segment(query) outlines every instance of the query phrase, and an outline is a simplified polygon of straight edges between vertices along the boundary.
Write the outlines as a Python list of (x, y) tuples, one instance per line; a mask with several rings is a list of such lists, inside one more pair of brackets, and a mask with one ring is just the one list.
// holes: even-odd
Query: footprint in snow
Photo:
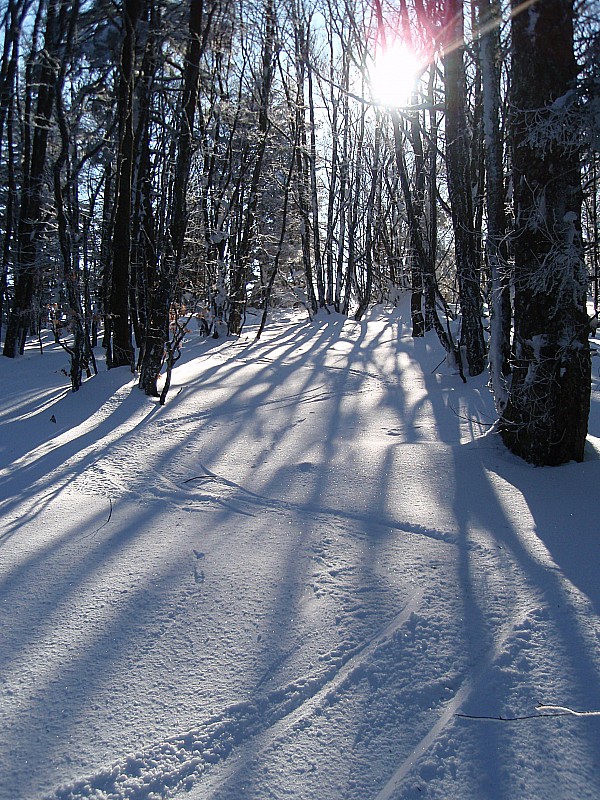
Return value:
[[(197, 564), (194, 564), (194, 579), (197, 585), (205, 582), (205, 575), (204, 571), (199, 568)], [(197, 561), (205, 558), (205, 553), (198, 551), (194, 549), (193, 553)]]

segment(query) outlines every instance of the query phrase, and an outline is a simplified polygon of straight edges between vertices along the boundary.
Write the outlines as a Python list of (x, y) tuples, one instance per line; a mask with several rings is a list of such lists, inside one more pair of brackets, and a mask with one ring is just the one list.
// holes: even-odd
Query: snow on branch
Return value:
[(600, 153), (600, 95), (597, 91), (591, 92), (578, 88), (571, 89), (557, 99), (549, 106), (536, 109), (512, 109), (512, 113), (519, 120), (519, 129), (524, 133), (520, 145), (537, 150), (542, 154), (558, 147), (568, 153), (576, 153), (586, 149)]
[(515, 716), (509, 717), (500, 715), (496, 716), (492, 715), (478, 715), (459, 713), (455, 716), (465, 719), (507, 722), (513, 722), (545, 718), (553, 718), (566, 716), (585, 717), (596, 717), (600, 716), (600, 711), (577, 711), (565, 706), (549, 705), (538, 705), (536, 708), (536, 713), (519, 716)]

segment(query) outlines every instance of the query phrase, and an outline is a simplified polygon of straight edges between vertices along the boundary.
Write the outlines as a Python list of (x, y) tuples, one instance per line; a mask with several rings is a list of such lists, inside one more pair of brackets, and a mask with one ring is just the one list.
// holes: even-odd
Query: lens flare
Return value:
[(381, 105), (388, 107), (400, 107), (410, 104), (412, 94), (415, 89), (417, 80), (421, 70), (420, 60), (416, 54), (403, 44), (397, 43), (380, 50), (376, 54), (371, 68), (369, 72), (369, 80), (374, 100)]

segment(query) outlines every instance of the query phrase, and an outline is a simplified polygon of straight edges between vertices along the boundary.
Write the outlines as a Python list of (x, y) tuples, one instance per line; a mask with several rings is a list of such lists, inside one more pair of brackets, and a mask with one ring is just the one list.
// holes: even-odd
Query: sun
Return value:
[(388, 107), (402, 107), (410, 104), (412, 94), (416, 86), (417, 79), (421, 71), (421, 66), (419, 58), (411, 49), (400, 43), (395, 43), (377, 51), (369, 73), (369, 80), (374, 100), (381, 105)]

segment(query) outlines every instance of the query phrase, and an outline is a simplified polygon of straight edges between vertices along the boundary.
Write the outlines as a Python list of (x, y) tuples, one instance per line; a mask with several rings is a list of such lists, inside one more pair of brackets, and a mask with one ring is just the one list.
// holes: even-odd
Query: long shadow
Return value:
[[(105, 398), (99, 405), (99, 411), (84, 419), (83, 415), (90, 408), (86, 399), (80, 412), (81, 423), (50, 440), (41, 444), (32, 451), (12, 460), (5, 469), (5, 474), (0, 483), (0, 512), (7, 514), (29, 494), (42, 492), (47, 488), (54, 489), (57, 481), (61, 481), (62, 477), (80, 474), (91, 463), (102, 455), (103, 441), (112, 442), (111, 435), (115, 440), (119, 438), (121, 428), (129, 423), (132, 416), (141, 411), (145, 417), (157, 409), (129, 382), (123, 385), (121, 376), (115, 392), (114, 379), (106, 383), (99, 379), (97, 394)], [(74, 398), (70, 396), (63, 400), (62, 408), (71, 406)], [(82, 457), (82, 453), (87, 447), (89, 452)], [(60, 477), (55, 473), (60, 470)]]
[[(427, 396), (437, 422), (440, 439), (453, 444), (453, 461), (446, 466), (451, 472), (451, 482), (454, 486), (454, 496), (450, 501), (458, 531), (457, 580), (462, 601), (462, 642), (466, 656), (467, 672), (461, 680), (469, 682), (493, 649), (496, 630), (487, 616), (483, 598), (477, 596), (478, 575), (472, 559), (472, 528), (494, 529), (498, 525), (509, 524), (482, 476), (462, 459), (462, 448), (458, 447), (462, 434), (461, 422), (472, 412), (474, 419), (478, 419), (479, 409), (463, 408), (459, 414), (451, 404), (451, 394), (443, 389), (433, 375), (426, 375)], [(480, 766), (473, 771), (474, 796), (503, 798), (511, 796), (503, 780), (503, 772), (507, 767), (508, 755), (505, 751), (503, 737), (497, 729), (486, 730), (485, 740), (466, 732), (462, 745), (472, 748), (475, 762)], [(456, 380), (449, 379), (445, 383), (452, 392), (452, 383), (458, 384)], [(497, 757), (490, 764), (488, 756), (491, 751)], [(461, 397), (457, 390), (455, 396)]]
[[(23, 614), (13, 616), (11, 631), (17, 649), (9, 652), (9, 662), (30, 645), (51, 635), (50, 627), (58, 611), (105, 569), (106, 558), (116, 558), (119, 550), (137, 540), (144, 541), (144, 528), (153, 526), (150, 507), (126, 530), (107, 528), (99, 542), (91, 540), (75, 559), (69, 556), (66, 570), (61, 561), (81, 532), (81, 525), (97, 527), (100, 518), (80, 519), (68, 529), (31, 550), (13, 569), (7, 569), (1, 590), (3, 598), (9, 600), (12, 592), (22, 592), (28, 581), (44, 578), (44, 587), (31, 596), (36, 609), (22, 608)], [(9, 494), (3, 513), (17, 514), (22, 508), (23, 500), (18, 494), (26, 485), (31, 501), (29, 514), (13, 524), (10, 533), (28, 530), (30, 525), (44, 519), (44, 513), (58, 497), (61, 490), (78, 477), (82, 471), (110, 456), (111, 451), (128, 437), (135, 448), (137, 433), (155, 410), (144, 398), (133, 404), (121, 401), (94, 427), (31, 460), (23, 470), (9, 476), (6, 485)], [(69, 726), (74, 724), (98, 684), (91, 677), (91, 666), (96, 663), (102, 663), (102, 683), (107, 683), (136, 636), (136, 627), (132, 623), (143, 608), (130, 598), (106, 624), (101, 624), (99, 634), (90, 636), (90, 641), (76, 657), (64, 655), (71, 663), (69, 672), (81, 690), (80, 696), (71, 698), (69, 716), (60, 722), (62, 740), (69, 737)], [(254, 372), (246, 384), (241, 380), (228, 401), (228, 408), (218, 410), (227, 417), (239, 415), (247, 421), (261, 404), (268, 403), (275, 386), (267, 380), (263, 392), (257, 397), (254, 391), (257, 376)], [(187, 435), (187, 441), (164, 447), (160, 455), (148, 460), (148, 469), (168, 474), (182, 447), (192, 447), (203, 422), (201, 417)], [(27, 716), (35, 727), (40, 721), (51, 698), (51, 685), (41, 687), (37, 697), (32, 696)], [(38, 743), (37, 754), (40, 763), (51, 763), (56, 744), (48, 737), (42, 737), (46, 744)], [(224, 379), (239, 380), (238, 365), (234, 364), (230, 370), (226, 365), (219, 369), (212, 383), (219, 387)], [(274, 605), (291, 615), (297, 603), (293, 596), (285, 606), (285, 598), (279, 596)], [(233, 445), (240, 435), (233, 433), (227, 437), (214, 436), (218, 447)], [(232, 523), (231, 509), (223, 508), (222, 524)], [(289, 560), (290, 580), (297, 567), (297, 560), (292, 553)], [(60, 563), (63, 571), (52, 570), (51, 581), (44, 566)], [(33, 501), (33, 492), (43, 492), (47, 496), (41, 505)], [(142, 414), (132, 426), (130, 418), (141, 410)], [(108, 648), (108, 642), (119, 640), (119, 648)], [(253, 389), (251, 400), (244, 403), (244, 394)], [(292, 336), (288, 345), (290, 353), (297, 344)], [(185, 399), (185, 395), (174, 403), (173, 411)], [(321, 342), (327, 348), (331, 332)], [(294, 579), (295, 585), (302, 586), (302, 580)], [(207, 390), (211, 390), (211, 382), (207, 381)]]
[[(380, 334), (365, 341), (365, 331), (361, 327), (350, 340), (333, 339), (346, 347), (344, 362), (336, 365), (330, 342), (323, 348), (316, 346), (310, 351), (310, 363), (303, 363), (303, 357), (294, 359), (292, 370), (307, 375), (296, 398), (298, 407), (306, 406), (313, 385), (321, 392), (309, 401), (329, 402), (324, 430), (315, 430), (309, 455), (295, 443), (291, 431), (280, 430), (281, 442), (291, 463), (296, 463), (296, 478), (304, 477), (306, 485), (293, 487), (294, 469), (287, 463), (261, 484), (260, 494), (248, 491), (243, 485), (235, 485), (235, 501), (281, 509), (282, 516), (300, 513), (307, 543), (312, 542), (325, 581), (316, 588), (339, 605), (340, 634), (334, 656), (341, 663), (368, 636), (368, 632), (386, 623), (391, 604), (382, 602), (387, 593), (397, 594), (393, 579), (379, 575), (382, 547), (394, 531), (410, 532), (440, 541), (454, 541), (452, 534), (399, 519), (387, 510), (393, 483), (403, 478), (393, 473), (395, 441), (378, 439), (376, 444), (377, 458), (369, 453), (369, 435), (381, 422), (382, 406), (390, 414), (386, 424), (395, 431), (405, 430), (404, 444), (422, 440), (418, 426), (404, 424), (414, 411), (407, 404), (397, 372), (402, 364), (400, 343), (392, 372), (383, 370), (378, 358), (378, 348), (398, 336), (393, 321)], [(233, 797), (238, 786), (250, 786), (261, 752), (262, 738), (254, 743), (253, 754), (237, 767), (214, 797)], [(300, 610), (287, 581), (303, 580), (302, 570), (290, 560), (282, 581), (281, 597), (273, 597), (273, 624), (277, 624), (282, 607), (294, 622)], [(355, 563), (349, 564), (343, 590), (331, 586), (339, 573), (339, 554), (335, 556), (327, 525), (331, 519), (335, 536), (359, 551)], [(380, 409), (370, 418), (358, 408), (357, 398), (364, 392), (372, 392), (373, 381), (386, 388), (381, 393)], [(335, 479), (342, 459), (356, 466), (356, 483), (345, 491)], [(286, 647), (280, 647), (281, 657), (272, 662), (265, 674), (265, 680), (274, 681), (281, 677), (280, 669), (286, 657)], [(341, 435), (360, 423), (364, 428), (364, 442), (358, 436), (346, 443)], [(367, 494), (361, 486), (361, 475), (365, 469), (376, 471), (369, 475), (372, 492)], [(306, 548), (293, 549), (293, 559), (307, 561)], [(285, 644), (289, 641), (290, 631), (285, 629), (281, 633)], [(288, 360), (293, 358), (294, 348), (285, 353)], [(266, 447), (261, 457), (269, 456)], [(320, 342), (327, 339), (323, 331)]]
[(532, 468), (507, 458), (495, 460), (488, 468), (503, 479), (522, 495), (534, 520), (533, 534), (548, 549), (558, 574), (563, 575), (587, 597), (596, 614), (600, 616), (600, 538), (598, 534), (597, 510), (593, 501), (600, 477), (600, 455), (593, 452), (590, 447), (588, 459), (581, 464), (569, 464), (559, 468)]
[[(124, 661), (144, 642), (149, 621), (166, 615), (167, 605), (172, 602), (168, 589), (178, 584), (181, 574), (181, 563), (165, 563), (161, 576), (152, 575), (152, 588), (148, 590), (148, 574), (137, 585), (118, 592), (118, 611), (115, 611), (114, 593), (103, 587), (107, 599), (105, 617), (96, 618), (86, 631), (85, 639), (79, 642), (66, 639), (62, 645), (50, 645), (61, 636), (55, 627), (61, 612), (72, 619), (81, 596), (107, 569), (107, 559), (116, 560), (141, 542), (145, 527), (152, 524), (153, 514), (149, 508), (145, 516), (138, 516), (133, 524), (122, 527), (71, 562), (71, 569), (60, 575), (51, 569), (52, 578), (46, 574), (43, 588), (37, 592), (38, 616), (26, 614), (22, 622), (31, 624), (32, 634), (19, 640), (19, 625), (16, 626), (17, 642), (16, 656), (22, 656), (35, 642), (44, 643), (53, 657), (49, 662), (36, 664), (40, 674), (27, 701), (26, 709), (21, 705), (18, 719), (11, 719), (4, 710), (2, 756), (9, 754), (10, 760), (3, 771), (3, 776), (13, 788), (15, 797), (32, 797), (39, 778), (35, 771), (36, 764), (44, 765), (47, 775), (57, 752), (81, 724), (88, 725), (90, 705), (114, 680), (111, 676), (123, 672)], [(130, 736), (141, 736), (143, 731), (135, 729), (135, 720), (127, 720), (132, 726)], [(17, 764), (30, 764), (28, 768), (15, 774)], [(11, 672), (4, 663), (1, 671), (7, 679)]]
[[(29, 513), (13, 529), (18, 532), (41, 520), (63, 489), (96, 464), (110, 459), (113, 451), (129, 442), (134, 451), (138, 432), (163, 434), (161, 451), (147, 453), (146, 475), (128, 476), (127, 491), (141, 491), (151, 475), (168, 476), (167, 489), (152, 488), (173, 503), (196, 497), (182, 487), (185, 480), (222, 467), (218, 490), (203, 488), (199, 502), (211, 512), (211, 525), (231, 534), (230, 547), (238, 540), (236, 515), (252, 513), (257, 537), (274, 520), (299, 519), (302, 531), (297, 544), (290, 542), (280, 561), (281, 580), (268, 600), (271, 611), (263, 616), (263, 630), (277, 630), (280, 635), (279, 647), (258, 647), (255, 674), (258, 687), (278, 681), (296, 643), (302, 594), (309, 578), (311, 547), (322, 544), (322, 524), (331, 518), (335, 531), (343, 519), (367, 533), (379, 524), (381, 528), (411, 530), (386, 513), (374, 518), (370, 503), (383, 509), (390, 479), (389, 460), (382, 459), (380, 491), (359, 505), (347, 490), (343, 503), (329, 500), (342, 488), (335, 475), (348, 459), (360, 459), (360, 445), (356, 446), (356, 427), (362, 424), (368, 436), (371, 420), (364, 424), (357, 404), (362, 392), (372, 392), (373, 382), (387, 389), (382, 394), (395, 429), (410, 415), (396, 377), (383, 374), (377, 351), (384, 334), (366, 343), (364, 326), (358, 325), (350, 337), (344, 330), (347, 321), (336, 317), (284, 331), (275, 341), (258, 345), (226, 342), (209, 348), (223, 363), (210, 359), (197, 375), (206, 402), (198, 409), (198, 384), (176, 391), (177, 381), (166, 407), (160, 410), (132, 389), (122, 393), (109, 414), (103, 413), (95, 425), (28, 460), (23, 471), (8, 478), (13, 495), (3, 510), (15, 514), (24, 507), (16, 491), (28, 484), (28, 491), (46, 493), (43, 504), (32, 503)], [(44, 589), (31, 597), (44, 613), (33, 611), (13, 620), (15, 641), (28, 646), (49, 635), (49, 626), (61, 607), (104, 572), (107, 560), (134, 543), (144, 544), (144, 527), (152, 528), (151, 505), (126, 530), (105, 528), (99, 541), (86, 542), (86, 549), (65, 567), (62, 562), (81, 532), (77, 523), (36, 548), (7, 574), (3, 597), (44, 576)], [(80, 696), (68, 717), (60, 722), (65, 739), (99, 684), (87, 678), (91, 663), (101, 658), (104, 685), (119, 671), (124, 655), (140, 635), (133, 621), (143, 608), (130, 597), (73, 660), (72, 676), (85, 675)], [(365, 627), (344, 626), (336, 657), (341, 662), (359, 641)], [(245, 442), (265, 441), (262, 449), (239, 460)], [(320, 428), (310, 418), (311, 406), (328, 403), (326, 415), (320, 405)], [(57, 746), (47, 741), (47, 749), (40, 748), (40, 758), (49, 762)], [(61, 564), (63, 568), (47, 586), (47, 565)], [(164, 434), (169, 428), (169, 414), (180, 429), (172, 442)], [(444, 540), (446, 533), (412, 527), (415, 532)], [(42, 694), (30, 708), (33, 717), (43, 716)], [(103, 519), (100, 513), (86, 521), (86, 529), (99, 527)], [(238, 455), (229, 466), (222, 455), (230, 450)], [(273, 448), (284, 448), (285, 459), (280, 453), (269, 466)], [(118, 650), (107, 646), (111, 637), (120, 643)], [(344, 441), (343, 432), (353, 430), (351, 442)], [(309, 437), (301, 429), (302, 425), (313, 426)], [(413, 430), (407, 434), (411, 442), (420, 436)], [(229, 494), (223, 498), (222, 485), (228, 485)], [(377, 617), (377, 604), (368, 613)], [(161, 573), (167, 581), (167, 562)]]
[[(311, 348), (309, 355), (295, 355), (301, 347), (296, 336), (282, 355), (280, 342), (260, 360), (277, 364), (277, 376), (288, 371), (290, 379), (296, 377), (298, 388), (295, 397), (288, 397), (290, 417), (308, 425), (306, 406), (316, 402), (328, 404), (327, 413), (320, 415), (320, 427), (313, 426), (312, 436), (295, 435), (296, 424), (269, 432), (267, 419), (253, 433), (271, 438), (270, 433), (286, 453), (286, 463), (278, 467), (260, 483), (260, 493), (231, 482), (237, 505), (268, 508), (284, 519), (295, 519), (302, 532), (295, 545), (287, 547), (280, 584), (270, 601), (271, 611), (266, 627), (273, 631), (278, 640), (263, 656), (266, 667), (257, 684), (256, 691), (261, 692), (281, 681), (288, 661), (294, 657), (293, 646), (302, 628), (301, 600), (317, 564), (322, 566), (323, 575), (327, 576), (328, 551), (333, 545), (331, 533), (335, 539), (340, 535), (339, 522), (345, 520), (347, 525), (360, 531), (373, 529), (373, 511), (353, 509), (336, 496), (340, 461), (356, 458), (355, 440), (345, 441), (343, 434), (359, 424), (359, 411), (353, 407), (365, 381), (377, 376), (367, 374), (363, 365), (369, 362), (369, 349), (365, 344), (365, 328), (361, 326), (351, 340), (342, 335), (343, 320), (334, 319), (323, 324), (319, 335), (310, 334)], [(315, 589), (338, 610), (341, 622), (335, 642), (327, 642), (326, 661), (312, 669), (331, 671), (332, 660), (341, 665), (358, 644), (364, 629), (356, 630), (345, 624), (339, 598), (331, 588), (316, 583)], [(233, 792), (242, 784), (248, 786), (261, 755), (264, 739), (260, 735), (252, 744), (250, 757), (243, 760), (216, 795)], [(342, 347), (345, 366), (335, 363), (335, 346)], [(381, 525), (389, 530), (396, 522), (382, 512)], [(268, 460), (271, 442), (259, 454), (255, 461)], [(264, 407), (274, 386), (258, 400)], [(378, 610), (370, 608), (365, 629)], [(351, 598), (366, 605), (365, 596), (356, 594)], [(377, 500), (377, 510), (384, 509), (386, 504)], [(277, 403), (276, 395), (270, 397), (270, 402)], [(332, 491), (337, 502), (332, 502)]]
[[(475, 665), (492, 654), (499, 635), (511, 638), (511, 630), (502, 632), (502, 622), (489, 615), (493, 608), (485, 608), (483, 596), (477, 590), (485, 576), (477, 573), (477, 563), (468, 545), (472, 531), (486, 531), (498, 550), (498, 565), (503, 571), (506, 585), (510, 586), (514, 565), (522, 576), (521, 585), (527, 587), (527, 595), (520, 598), (518, 584), (513, 587), (515, 592), (513, 614), (518, 611), (518, 605), (540, 603), (549, 610), (554, 628), (559, 636), (566, 674), (563, 679), (570, 697), (583, 699), (600, 691), (600, 665), (592, 653), (580, 627), (582, 622), (562, 580), (562, 569), (597, 602), (598, 598), (597, 582), (592, 589), (592, 570), (599, 565), (598, 552), (591, 538), (591, 515), (585, 509), (584, 498), (591, 488), (591, 474), (598, 469), (590, 469), (588, 479), (581, 480), (581, 495), (574, 497), (574, 504), (584, 512), (579, 516), (585, 529), (582, 535), (590, 548), (591, 570), (576, 577), (578, 559), (565, 557), (566, 548), (562, 548), (563, 561), (557, 560), (557, 568), (535, 556), (535, 549), (525, 539), (526, 529), (518, 529), (500, 501), (497, 488), (489, 477), (495, 473), (502, 476), (525, 500), (545, 542), (551, 530), (555, 549), (573, 506), (569, 495), (568, 503), (558, 472), (546, 473), (525, 465), (515, 464), (498, 449), (500, 445), (495, 436), (454, 448), (455, 515), (464, 545), (460, 549), (460, 579), (464, 601), (465, 627), (470, 661)], [(514, 757), (510, 736), (493, 728), (486, 728), (486, 746), (480, 750), (481, 775), (487, 775), (486, 785), (481, 786), (482, 795), (512, 796), (507, 779), (512, 769), (509, 759)], [(527, 735), (537, 738), (540, 753), (549, 745), (548, 730), (538, 728)], [(598, 735), (587, 726), (587, 744), (591, 757), (598, 743)], [(432, 386), (431, 395), (439, 418), (448, 413)], [(532, 706), (540, 700), (540, 686), (531, 685), (529, 689)], [(493, 767), (485, 761), (488, 752), (496, 752), (499, 756)], [(585, 464), (583, 468), (572, 467), (581, 479), (586, 473)], [(506, 714), (502, 704), (491, 713)], [(467, 409), (464, 413), (475, 415), (477, 408)], [(526, 684), (527, 674), (519, 676)], [(556, 514), (557, 507), (562, 507), (562, 514)], [(523, 714), (533, 709), (519, 709)]]
[[(20, 387), (18, 380), (1, 421), (4, 440), (7, 444), (1, 457), (0, 468), (10, 459), (10, 463), (17, 462), (35, 448), (47, 444), (48, 448), (55, 446), (59, 449), (61, 440), (71, 431), (86, 422), (108, 402), (119, 389), (132, 382), (131, 373), (125, 369), (109, 371), (101, 370), (99, 374), (85, 381), (77, 393), (72, 393), (69, 387), (56, 383), (43, 390), (41, 396), (37, 387), (30, 389)], [(5, 378), (10, 382), (10, 371)]]
[[(226, 571), (228, 553), (238, 548), (257, 549), (256, 566), (245, 565), (238, 578), (245, 583), (266, 557), (277, 581), (259, 584), (261, 594), (250, 601), (257, 634), (233, 684), (253, 698), (302, 675), (343, 663), (365, 638), (369, 627), (387, 623), (385, 596), (400, 597), (398, 584), (379, 573), (377, 562), (389, 537), (403, 530), (459, 546), (458, 576), (462, 593), (468, 663), (477, 664), (493, 647), (498, 628), (477, 592), (479, 584), (469, 536), (474, 527), (484, 528), (507, 550), (534, 587), (560, 591), (528, 553), (494, 492), (484, 450), (457, 446), (451, 470), (457, 486), (452, 503), (458, 533), (403, 521), (389, 502), (394, 490), (397, 447), (437, 440), (458, 442), (477, 430), (468, 413), (480, 415), (477, 393), (468, 395), (474, 407), (449, 411), (447, 400), (454, 378), (441, 387), (436, 376), (423, 375), (423, 398), (412, 406), (400, 380), (403, 365), (420, 358), (421, 343), (405, 342), (393, 317), (376, 336), (367, 336), (366, 324), (358, 324), (349, 332), (348, 321), (334, 316), (287, 328), (260, 342), (211, 342), (182, 361), (166, 405), (160, 408), (133, 389), (121, 393), (112, 410), (72, 439), (25, 462), (21, 475), (10, 475), (3, 514), (30, 514), (12, 522), (7, 550), (15, 544), (14, 533), (28, 534), (84, 471), (109, 466), (117, 450), (131, 448), (132, 466), (122, 477), (127, 485), (115, 501), (110, 525), (101, 506), (30, 546), (12, 566), (6, 562), (0, 596), (14, 601), (16, 614), (7, 629), (13, 646), (4, 659), (13, 669), (28, 648), (34, 653), (36, 641), (49, 641), (60, 611), (106, 576), (115, 563), (158, 543), (152, 534), (158, 513), (190, 512), (184, 523), (172, 516), (172, 524), (184, 525), (190, 544), (180, 544), (143, 573), (140, 583), (107, 614), (94, 616), (76, 654), (55, 650), (53, 666), (37, 693), (33, 693), (19, 730), (27, 739), (44, 720), (44, 696), (56, 705), (65, 691), (54, 682), (62, 666), (78, 687), (70, 712), (43, 737), (38, 749), (38, 765), (50, 763), (86, 717), (90, 703), (126, 669), (127, 653), (149, 647), (141, 618), (164, 615), (180, 580), (186, 554), (225, 562), (220, 579), (198, 584), (205, 600), (198, 607), (185, 591), (180, 602), (191, 626), (207, 626), (228, 603), (228, 591), (245, 592)], [(305, 615), (306, 592), (314, 584), (342, 622), (325, 649), (312, 645), (310, 621)], [(499, 779), (508, 762), (501, 733), (488, 732), (493, 742), (477, 743), (481, 773)], [(341, 591), (327, 559), (338, 555), (349, 542), (355, 555)], [(211, 691), (224, 708), (234, 700), (215, 674)], [(427, 402), (433, 402), (438, 430), (423, 430), (420, 425)], [(566, 643), (577, 646), (577, 634), (566, 630), (574, 619), (567, 610), (560, 631)], [(598, 684), (593, 667), (580, 670), (581, 683)], [(396, 340), (392, 368), (379, 354)], [(498, 746), (498, 764), (494, 769), (486, 760), (492, 746)], [(230, 779), (235, 786), (252, 771), (246, 765)], [(198, 675), (205, 669), (204, 653), (196, 654)], [(176, 734), (188, 723), (171, 719)], [(38, 582), (35, 592), (23, 600), (23, 592)], [(343, 613), (351, 601), (361, 613)], [(331, 659), (309, 666), (314, 655)], [(197, 714), (207, 714), (203, 702), (198, 699)], [(78, 536), (93, 532), (82, 548)], [(342, 478), (358, 479), (358, 490)], [(178, 376), (194, 374), (193, 385)], [(33, 493), (47, 496), (36, 506)], [(258, 739), (253, 756), (261, 758)], [(138, 450), (146, 448), (142, 466)], [(584, 656), (581, 646), (572, 660)], [(233, 627), (240, 634), (243, 619)]]

